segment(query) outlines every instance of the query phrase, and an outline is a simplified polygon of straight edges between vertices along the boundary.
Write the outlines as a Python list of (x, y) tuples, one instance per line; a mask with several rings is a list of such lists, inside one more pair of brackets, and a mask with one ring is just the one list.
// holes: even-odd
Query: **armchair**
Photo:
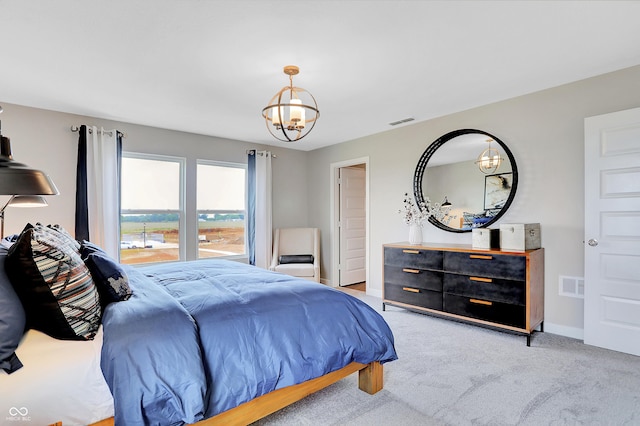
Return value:
[(289, 275), (299, 277), (313, 281), (320, 282), (320, 234), (318, 228), (279, 228), (275, 230), (274, 238), (272, 262), (269, 269)]

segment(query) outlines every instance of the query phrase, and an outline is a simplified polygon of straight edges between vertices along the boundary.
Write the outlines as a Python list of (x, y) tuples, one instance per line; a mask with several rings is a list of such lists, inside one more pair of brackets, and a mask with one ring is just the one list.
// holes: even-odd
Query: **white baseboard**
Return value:
[(367, 295), (372, 296), (379, 298), (382, 298), (382, 290), (374, 289), (367, 289), (366, 292)]
[(327, 280), (327, 279), (320, 278), (320, 283), (331, 287), (335, 287), (332, 282), (331, 280)]
[(544, 331), (554, 334), (561, 335), (567, 337), (574, 338), (580, 340), (584, 340), (584, 331), (582, 328), (570, 327), (562, 325), (555, 324), (544, 321)]

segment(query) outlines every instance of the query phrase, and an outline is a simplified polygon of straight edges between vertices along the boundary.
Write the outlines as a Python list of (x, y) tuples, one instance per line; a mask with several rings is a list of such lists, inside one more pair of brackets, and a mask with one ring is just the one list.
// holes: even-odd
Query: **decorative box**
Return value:
[(500, 229), (480, 228), (473, 228), (472, 231), (472, 248), (479, 249), (483, 249), (500, 248)]
[(533, 223), (531, 224), (500, 224), (500, 247), (504, 250), (517, 250), (521, 251), (533, 249), (537, 249), (541, 247), (541, 242), (540, 223)]

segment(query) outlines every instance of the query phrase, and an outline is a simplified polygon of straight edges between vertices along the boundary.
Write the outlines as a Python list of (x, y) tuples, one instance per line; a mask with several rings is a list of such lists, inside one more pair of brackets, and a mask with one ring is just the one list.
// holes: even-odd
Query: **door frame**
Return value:
[(340, 246), (340, 233), (338, 224), (339, 214), (339, 197), (340, 195), (338, 185), (339, 170), (340, 168), (365, 164), (365, 270), (365, 275), (367, 291), (369, 287), (369, 234), (370, 236), (369, 221), (370, 210), (369, 207), (369, 156), (358, 158), (336, 162), (330, 164), (330, 216), (331, 230), (330, 234), (332, 250), (331, 280), (330, 285), (333, 287), (339, 287), (339, 264), (340, 258), (339, 254)]

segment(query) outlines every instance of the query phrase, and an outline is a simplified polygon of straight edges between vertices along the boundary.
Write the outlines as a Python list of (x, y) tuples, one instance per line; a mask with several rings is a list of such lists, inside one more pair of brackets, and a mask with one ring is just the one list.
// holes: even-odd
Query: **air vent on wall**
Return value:
[(559, 295), (564, 296), (579, 298), (584, 298), (584, 278), (580, 277), (560, 276), (559, 279)]
[(404, 119), (389, 123), (389, 125), (394, 126), (408, 122), (413, 121), (414, 121), (414, 118), (410, 117)]

